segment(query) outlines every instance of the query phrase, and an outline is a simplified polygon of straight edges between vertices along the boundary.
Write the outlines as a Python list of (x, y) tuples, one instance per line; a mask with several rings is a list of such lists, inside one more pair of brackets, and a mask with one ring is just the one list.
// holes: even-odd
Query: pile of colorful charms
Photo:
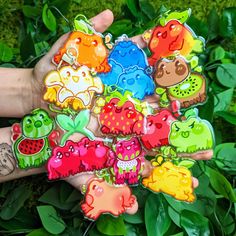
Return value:
[[(156, 193), (161, 192), (171, 195), (178, 200), (190, 202), (194, 201), (193, 186), (191, 173), (186, 166), (193, 165), (192, 156), (200, 152), (204, 153), (212, 149), (214, 144), (214, 135), (210, 123), (198, 117), (198, 110), (194, 107), (206, 102), (206, 81), (202, 72), (202, 68), (198, 62), (198, 54), (204, 50), (204, 39), (196, 36), (186, 23), (191, 11), (189, 10), (180, 13), (174, 12), (164, 14), (159, 20), (159, 24), (153, 28), (144, 32), (143, 39), (146, 43), (151, 55), (147, 58), (146, 53), (135, 43), (125, 35), (120, 36), (113, 45), (109, 33), (105, 36), (95, 31), (87, 20), (81, 15), (74, 20), (74, 31), (52, 60), (55, 65), (55, 70), (49, 72), (44, 81), (46, 89), (43, 98), (49, 105), (49, 109), (57, 114), (54, 121), (47, 112), (41, 109), (36, 109), (31, 114), (24, 117), (21, 124), (14, 124), (12, 130), (13, 149), (20, 168), (30, 168), (39, 166), (46, 163), (49, 181), (71, 176), (81, 173), (93, 173), (97, 176), (89, 181), (81, 207), (85, 217), (96, 220), (102, 213), (109, 213), (115, 216), (122, 214), (136, 203), (136, 199), (129, 186), (141, 183), (143, 187), (147, 188)], [(150, 176), (142, 178), (142, 173), (147, 162), (144, 157), (152, 155)]]

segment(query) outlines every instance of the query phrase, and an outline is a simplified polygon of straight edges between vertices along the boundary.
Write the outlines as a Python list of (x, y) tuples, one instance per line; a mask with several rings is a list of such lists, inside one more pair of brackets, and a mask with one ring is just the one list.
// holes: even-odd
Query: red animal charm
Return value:
[(182, 24), (177, 20), (171, 20), (164, 26), (157, 26), (152, 32), (152, 34), (148, 45), (150, 50), (152, 54), (148, 61), (151, 66), (155, 66), (154, 65), (160, 58), (164, 58), (172, 55), (176, 53), (178, 53), (181, 55), (185, 56), (189, 54), (192, 50), (195, 43), (193, 37), (193, 33), (189, 28)]
[(152, 115), (148, 115), (146, 124), (140, 132), (144, 133), (145, 134), (141, 136), (141, 140), (145, 148), (149, 150), (153, 148), (162, 146), (169, 145), (169, 141), (168, 139), (170, 131), (170, 126), (172, 122), (176, 120), (176, 118), (180, 115), (179, 112), (179, 103), (174, 101), (171, 105), (171, 110), (169, 109), (164, 109), (159, 112), (159, 113)]
[(108, 146), (104, 145), (104, 143), (100, 141), (92, 141), (87, 138), (82, 138), (78, 143), (68, 140), (63, 147), (58, 146), (53, 149), (52, 155), (49, 159), (47, 163), (48, 177), (49, 180), (68, 177), (68, 176), (77, 174), (77, 173), (90, 171), (103, 169), (108, 167), (110, 155), (113, 157), (114, 153), (110, 149)]
[(103, 108), (100, 115), (100, 122), (102, 126), (101, 129), (102, 133), (107, 134), (117, 134), (115, 135), (121, 134), (125, 135), (134, 134), (142, 134), (137, 130), (136, 132), (135, 127), (136, 127), (140, 130), (143, 125), (144, 117), (142, 113), (138, 112), (135, 108), (134, 104), (130, 101), (126, 101), (122, 106), (118, 106), (119, 98), (112, 98)]
[(81, 206), (81, 210), (82, 209), (86, 217), (90, 219), (95, 220), (103, 213), (109, 213), (115, 216), (118, 216), (126, 211), (127, 208), (131, 208), (136, 202), (136, 197), (132, 194), (131, 190), (127, 185), (119, 187), (115, 187), (106, 183), (105, 181), (98, 179), (93, 179), (89, 184), (87, 190), (84, 201)]

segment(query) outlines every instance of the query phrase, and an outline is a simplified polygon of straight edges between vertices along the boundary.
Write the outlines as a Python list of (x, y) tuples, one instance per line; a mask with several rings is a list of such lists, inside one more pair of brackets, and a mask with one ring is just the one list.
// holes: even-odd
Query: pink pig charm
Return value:
[(110, 160), (114, 155), (108, 146), (104, 145), (104, 143), (100, 141), (92, 141), (87, 138), (82, 138), (79, 142), (75, 142), (68, 140), (63, 147), (58, 146), (52, 150), (52, 155), (47, 162), (48, 178), (49, 180), (68, 177), (68, 176), (83, 172), (98, 170), (109, 167)]
[(131, 185), (133, 185), (138, 184), (139, 176), (139, 175), (141, 171), (144, 159), (144, 153), (142, 152), (142, 148), (138, 138), (134, 137), (130, 138), (132, 139), (126, 140), (122, 140), (118, 141), (115, 145), (115, 151), (116, 157), (113, 164), (113, 169), (115, 180), (115, 184), (123, 184), (126, 182)]

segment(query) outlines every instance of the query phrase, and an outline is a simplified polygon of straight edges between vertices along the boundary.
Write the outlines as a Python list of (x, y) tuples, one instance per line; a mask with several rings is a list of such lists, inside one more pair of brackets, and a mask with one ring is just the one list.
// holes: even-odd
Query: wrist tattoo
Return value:
[(0, 177), (3, 176), (9, 175), (10, 174), (15, 170), (16, 166), (16, 161), (15, 159), (10, 145), (6, 143), (2, 143), (1, 145), (0, 143)]

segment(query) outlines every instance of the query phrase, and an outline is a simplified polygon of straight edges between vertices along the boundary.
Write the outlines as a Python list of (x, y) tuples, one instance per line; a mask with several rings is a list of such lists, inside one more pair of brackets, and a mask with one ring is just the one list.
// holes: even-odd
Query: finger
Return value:
[[(100, 13), (96, 16), (91, 19), (91, 21), (95, 30), (102, 33), (103, 32), (111, 25), (114, 19), (113, 14), (110, 10), (106, 10)], [(62, 35), (54, 44), (50, 50), (47, 55), (47, 57), (51, 60), (53, 57), (64, 44), (68, 37), (70, 33), (65, 33), (67, 34)]]
[(191, 154), (192, 155), (188, 155), (188, 158), (191, 158), (195, 160), (210, 160), (212, 158), (213, 154), (213, 150), (206, 150), (208, 151), (203, 151)]
[(131, 38), (131, 39), (134, 43), (138, 44), (140, 48), (144, 48), (147, 47), (147, 43), (143, 40), (142, 35), (138, 35)]
[(193, 188), (197, 188), (199, 186), (199, 182), (197, 178), (193, 177), (192, 178), (192, 184)]
[(126, 212), (127, 214), (131, 214), (131, 215), (136, 213), (138, 210), (138, 204), (137, 199), (134, 204), (133, 204), (131, 208), (126, 208)]

